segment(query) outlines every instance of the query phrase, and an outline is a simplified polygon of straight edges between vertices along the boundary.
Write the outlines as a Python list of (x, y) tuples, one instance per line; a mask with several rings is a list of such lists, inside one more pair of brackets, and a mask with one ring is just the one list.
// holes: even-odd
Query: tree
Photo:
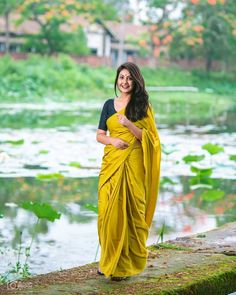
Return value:
[(153, 0), (147, 1), (145, 1), (147, 8), (147, 15), (148, 19), (144, 22), (149, 28), (149, 40), (145, 41), (146, 40), (140, 40), (140, 46), (146, 46), (149, 42), (151, 49), (151, 54), (153, 62), (157, 58), (161, 55), (161, 49), (166, 47), (172, 42), (173, 38), (173, 33), (176, 27), (176, 23), (171, 16), (178, 6), (180, 1), (174, 0)]
[[(65, 52), (73, 48), (72, 44), (69, 45), (68, 42), (71, 43), (71, 37), (76, 37), (76, 33), (81, 35), (81, 25), (74, 19), (78, 19), (79, 15), (88, 21), (93, 21), (102, 16), (108, 18), (112, 18), (115, 12), (111, 9), (107, 9), (101, 0), (95, 0), (89, 1), (85, 0), (81, 1), (71, 0), (56, 0), (52, 1), (44, 0), (24, 0), (24, 2), (18, 10), (21, 14), (21, 18), (19, 22), (20, 23), (26, 20), (31, 20), (36, 22), (40, 29), (39, 35), (29, 36), (28, 43), (33, 45), (35, 49), (42, 53), (46, 53), (50, 55), (56, 52)], [(85, 40), (83, 36), (81, 42)]]
[(22, 1), (23, 0), (0, 0), (0, 15), (2, 15), (4, 16), (5, 24), (5, 52), (7, 53), (9, 52), (10, 42), (9, 43), (10, 39), (10, 16), (11, 12), (15, 10), (17, 7), (21, 5)]
[[(179, 53), (184, 55), (184, 53), (193, 57), (199, 56), (203, 56), (205, 60), (205, 66), (207, 71), (210, 72), (212, 68), (212, 64), (213, 60), (227, 62), (232, 54), (235, 50), (236, 23), (235, 19), (236, 15), (236, 6), (234, 0), (194, 0), (188, 1), (186, 0), (186, 4), (183, 10), (183, 17), (173, 44), (176, 46), (176, 39), (182, 43)], [(178, 50), (174, 49), (175, 55)], [(173, 46), (172, 48), (172, 54), (173, 52)]]

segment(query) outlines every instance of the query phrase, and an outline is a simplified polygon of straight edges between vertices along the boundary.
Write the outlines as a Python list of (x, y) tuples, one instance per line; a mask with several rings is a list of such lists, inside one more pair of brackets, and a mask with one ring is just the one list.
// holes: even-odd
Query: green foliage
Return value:
[(235, 161), (236, 161), (236, 155), (230, 155), (229, 158), (230, 160)]
[(205, 155), (188, 155), (184, 157), (183, 156), (183, 160), (185, 163), (198, 162), (204, 159), (205, 157)]
[(82, 16), (87, 23), (88, 23), (102, 17), (106, 19), (110, 19), (115, 17), (115, 10), (112, 8), (108, 10), (102, 0), (84, 1), (79, 3), (75, 0), (68, 1), (64, 0), (50, 1), (37, 1), (37, 2), (29, 0), (30, 1), (25, 1), (21, 7), (21, 17), (18, 21), (18, 24), (25, 22), (23, 21), (32, 20), (40, 27), (38, 34), (24, 36), (28, 39), (23, 49), (40, 53), (45, 53), (49, 55), (60, 52), (78, 54), (87, 54), (89, 51), (86, 45), (86, 39), (84, 33), (80, 27), (79, 28), (78, 16)]
[(176, 183), (178, 182), (174, 182), (171, 178), (167, 177), (162, 177), (160, 182), (160, 186), (162, 187), (169, 184), (172, 185), (178, 184)]
[(225, 194), (225, 192), (221, 190), (217, 189), (218, 190), (208, 190), (206, 191), (201, 195), (202, 199), (208, 202), (213, 202), (222, 198)]
[(64, 178), (64, 176), (60, 173), (52, 173), (48, 174), (39, 174), (35, 177), (38, 178), (36, 179), (48, 181), (60, 179)]
[(181, 246), (174, 244), (169, 243), (165, 243), (161, 242), (162, 243), (155, 244), (151, 246), (151, 250), (152, 248), (157, 249), (171, 249), (179, 251), (189, 251), (192, 249), (190, 248)]
[(27, 60), (15, 61), (7, 55), (0, 59), (0, 77), (1, 81), (0, 90), (0, 94), (1, 100), (14, 102), (21, 101), (29, 102), (42, 101), (58, 101), (79, 100), (93, 97), (95, 99), (108, 95), (109, 91), (106, 87), (106, 84), (113, 82), (114, 73), (112, 69), (99, 67), (94, 69), (88, 66), (76, 64), (69, 56), (61, 55), (56, 58), (41, 57), (36, 55), (30, 55)]
[(191, 171), (201, 177), (208, 177), (212, 174), (213, 170), (212, 168), (205, 168), (193, 166), (191, 166)]
[(192, 189), (197, 189), (204, 188), (211, 189), (213, 184), (213, 180), (209, 177), (212, 175), (213, 169), (211, 168), (205, 168), (197, 167), (192, 165), (190, 168), (191, 171), (196, 174), (196, 175), (190, 178), (189, 182), (191, 186)]
[(204, 145), (203, 144), (202, 149), (203, 149), (209, 152), (209, 154), (214, 155), (224, 151), (224, 148), (219, 145), (210, 143), (208, 143)]
[(208, 1), (200, 1), (194, 5), (190, 0), (183, 8), (183, 13), (180, 19), (180, 24), (175, 34), (174, 39), (170, 47), (170, 54), (174, 59), (188, 58), (186, 59), (203, 58), (205, 59), (205, 65), (207, 72), (211, 71), (213, 61), (223, 61), (225, 67), (233, 68), (231, 64), (235, 58), (235, 52), (236, 46), (235, 37), (233, 33), (235, 29), (235, 24), (234, 20), (236, 16), (235, 4), (235, 0), (229, 0), (224, 3), (220, 1), (216, 1), (216, 3), (211, 5)]
[(66, 39), (65, 45), (61, 51), (62, 52), (70, 54), (72, 54), (80, 56), (89, 54), (90, 52), (89, 48), (87, 46), (87, 40), (84, 31), (80, 28), (78, 28), (76, 32), (72, 33), (67, 33), (65, 37)]
[(48, 154), (50, 152), (47, 150), (41, 150), (37, 153), (42, 154)]
[(79, 168), (81, 168), (81, 164), (78, 162), (71, 162), (70, 161), (69, 166)]
[(158, 245), (160, 239), (162, 244), (163, 243), (165, 228), (165, 220), (163, 224), (162, 223), (162, 228), (161, 228), (157, 241), (156, 245), (157, 243)]
[(34, 213), (39, 219), (46, 219), (52, 222), (56, 221), (54, 220), (56, 219), (60, 219), (61, 215), (61, 214), (54, 210), (50, 205), (46, 203), (30, 202), (23, 202), (21, 206), (23, 208)]
[(22, 0), (0, 0), (0, 15), (4, 14), (9, 13), (15, 9), (24, 1)]
[(13, 140), (1, 141), (0, 143), (6, 143), (14, 145), (20, 145), (24, 144), (24, 139), (19, 139), (21, 140)]
[(76, 32), (69, 33), (54, 29), (52, 33), (47, 37), (50, 38), (50, 43), (54, 50), (51, 53), (49, 50), (48, 44), (44, 42), (45, 37), (43, 34), (31, 35), (26, 35), (26, 43), (22, 47), (22, 51), (30, 51), (33, 47), (34, 51), (42, 54), (49, 54), (54, 52), (72, 54), (81, 56), (91, 53), (87, 46), (87, 41), (84, 32), (81, 28), (78, 28)]
[(87, 209), (97, 214), (98, 214), (98, 206), (96, 206), (92, 204), (86, 204), (85, 207)]

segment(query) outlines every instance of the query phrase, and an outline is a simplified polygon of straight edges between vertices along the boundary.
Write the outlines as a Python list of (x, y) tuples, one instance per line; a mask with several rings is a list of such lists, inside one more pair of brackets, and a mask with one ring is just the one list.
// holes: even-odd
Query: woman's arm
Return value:
[(106, 135), (106, 131), (102, 130), (103, 129), (99, 129), (98, 128), (96, 137), (97, 141), (105, 145), (111, 144), (117, 148), (122, 149), (124, 149), (128, 147), (129, 145), (128, 143), (118, 138), (111, 137)]
[(131, 133), (133, 133), (136, 138), (141, 141), (142, 139), (142, 129), (141, 129), (135, 125), (129, 120), (128, 121), (127, 117), (121, 114), (118, 114), (118, 119), (120, 123), (129, 129)]

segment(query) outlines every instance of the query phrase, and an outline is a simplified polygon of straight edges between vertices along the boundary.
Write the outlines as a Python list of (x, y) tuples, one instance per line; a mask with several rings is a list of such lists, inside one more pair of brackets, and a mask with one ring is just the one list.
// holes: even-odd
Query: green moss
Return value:
[[(226, 260), (225, 262), (198, 267), (193, 267), (189, 270), (188, 268), (184, 269), (180, 272), (170, 274), (166, 274), (150, 281), (147, 284), (145, 283), (140, 284), (139, 288), (142, 288), (142, 293), (141, 290), (134, 294), (148, 294), (171, 295), (221, 295), (228, 294), (236, 290), (236, 257), (230, 262)], [(146, 290), (146, 286), (148, 287)]]
[(193, 249), (191, 248), (185, 247), (181, 247), (177, 245), (173, 244), (165, 243), (157, 243), (159, 244), (154, 244), (148, 247), (149, 249), (154, 251), (160, 249), (172, 249), (182, 251), (190, 251)]

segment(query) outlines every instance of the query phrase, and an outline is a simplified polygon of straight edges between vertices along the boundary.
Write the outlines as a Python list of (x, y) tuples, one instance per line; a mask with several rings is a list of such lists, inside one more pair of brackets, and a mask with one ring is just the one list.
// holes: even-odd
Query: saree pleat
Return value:
[(129, 143), (129, 147), (123, 150), (118, 149), (111, 145), (105, 146), (101, 170), (99, 175), (98, 200), (99, 213), (98, 218), (98, 228), (99, 240), (101, 247), (101, 256), (99, 264), (100, 269), (108, 278), (110, 275), (117, 276), (131, 276), (139, 273), (145, 268), (148, 254), (146, 247), (146, 243), (149, 229), (153, 216), (157, 199), (160, 171), (160, 157), (161, 151), (159, 139), (152, 110), (149, 108), (147, 117), (136, 122), (135, 125), (142, 129), (142, 142), (138, 141), (130, 131), (118, 122), (117, 114), (112, 115), (107, 121), (108, 128), (111, 136), (120, 138)]

